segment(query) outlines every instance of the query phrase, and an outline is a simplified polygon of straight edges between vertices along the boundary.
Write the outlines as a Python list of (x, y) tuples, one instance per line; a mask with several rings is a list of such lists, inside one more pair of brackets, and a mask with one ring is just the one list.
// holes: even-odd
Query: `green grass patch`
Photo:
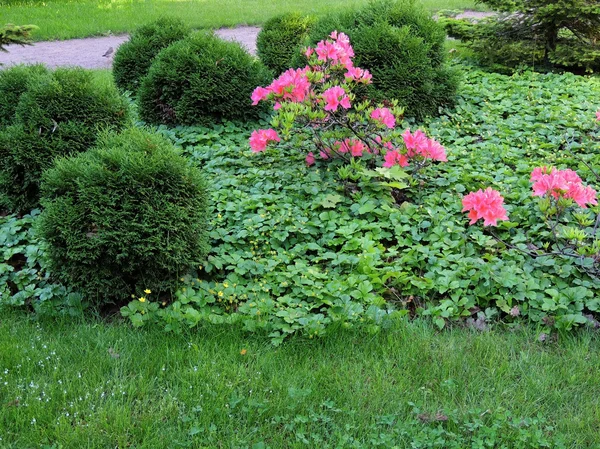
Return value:
[[(558, 447), (556, 435), (562, 436), (568, 448), (590, 448), (599, 446), (600, 411), (598, 407), (600, 356), (598, 336), (587, 332), (560, 338), (558, 343), (538, 344), (534, 329), (479, 333), (461, 328), (439, 333), (424, 322), (401, 323), (373, 337), (358, 330), (341, 332), (319, 341), (295, 339), (276, 349), (261, 337), (248, 337), (235, 328), (210, 327), (179, 335), (166, 335), (156, 329), (136, 330), (118, 323), (33, 321), (22, 315), (8, 314), (0, 321), (0, 446), (6, 448), (39, 447), (114, 447), (159, 448), (192, 447), (264, 448), (340, 447), (357, 448), (413, 447), (417, 448), (500, 447), (523, 448)], [(496, 445), (471, 446), (476, 436), (483, 435)], [(516, 424), (510, 427), (503, 408), (513, 416)], [(481, 420), (469, 431), (463, 426)]]
[[(289, 0), (185, 0), (181, 1), (167, 0), (52, 0), (45, 2), (38, 1), (0, 0), (3, 22), (19, 24), (36, 24), (40, 29), (33, 35), (36, 40), (65, 39), (130, 32), (139, 26), (167, 15), (180, 18), (193, 28), (209, 28), (230, 27), (242, 24), (257, 25), (278, 14), (294, 11), (319, 15), (349, 7), (366, 4), (367, 0), (308, 0), (300, 2)], [(419, 0), (430, 10), (475, 8), (475, 3), (470, 0)]]

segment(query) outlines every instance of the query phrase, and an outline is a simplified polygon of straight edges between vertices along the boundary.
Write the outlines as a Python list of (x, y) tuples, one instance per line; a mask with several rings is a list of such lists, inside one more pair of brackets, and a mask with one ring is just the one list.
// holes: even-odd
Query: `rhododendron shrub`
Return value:
[(295, 149), (304, 153), (307, 166), (315, 164), (317, 160), (347, 162), (360, 158), (361, 164), (354, 164), (353, 167), (386, 168), (403, 168), (415, 172), (435, 161), (447, 161), (446, 151), (440, 143), (427, 137), (422, 131), (401, 130), (397, 128), (398, 120), (402, 118), (403, 111), (394, 100), (384, 104), (374, 104), (363, 95), (362, 87), (372, 82), (372, 76), (370, 72), (354, 65), (354, 52), (346, 34), (333, 31), (329, 38), (318, 43), (315, 47), (303, 50), (309, 64), (305, 68), (290, 69), (283, 73), (269, 85), (257, 87), (251, 96), (254, 106), (264, 101), (272, 102), (275, 113), (271, 121), (272, 128), (254, 131), (250, 139), (250, 146), (254, 152), (264, 151), (270, 144), (288, 144), (293, 141)]
[[(530, 176), (533, 197), (539, 197), (538, 207), (549, 230), (550, 242), (545, 242), (543, 251), (531, 243), (526, 246), (530, 249), (526, 251), (520, 247), (511, 245), (492, 233), (495, 238), (512, 248), (518, 249), (533, 257), (559, 256), (576, 258), (588, 274), (600, 277), (600, 239), (599, 235), (600, 211), (595, 216), (582, 209), (597, 205), (597, 192), (590, 186), (586, 186), (576, 172), (570, 169), (559, 170), (554, 167), (541, 166), (534, 169)], [(484, 220), (483, 226), (497, 226), (499, 220), (509, 220), (503, 205), (504, 199), (498, 191), (489, 188), (470, 193), (462, 199), (463, 212), (469, 212), (470, 225), (474, 224), (480, 219)]]

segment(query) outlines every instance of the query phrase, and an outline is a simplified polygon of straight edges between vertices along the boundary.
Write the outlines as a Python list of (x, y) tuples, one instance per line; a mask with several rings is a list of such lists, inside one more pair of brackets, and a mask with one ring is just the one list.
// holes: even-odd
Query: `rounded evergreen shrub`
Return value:
[(47, 251), (51, 271), (68, 284), (84, 293), (88, 301), (98, 306), (108, 303), (124, 303), (132, 294), (149, 296), (142, 291), (151, 290), (151, 298), (162, 298), (176, 287), (178, 279), (200, 262), (207, 251), (207, 190), (202, 174), (177, 153), (171, 143), (162, 136), (132, 127), (119, 134), (111, 133), (103, 135), (94, 149), (73, 157), (57, 159), (54, 166), (44, 173), (42, 187), (44, 208), (40, 218), (40, 235), (48, 245)]
[(272, 77), (270, 72), (262, 63), (251, 56), (237, 43), (224, 41), (211, 34), (198, 32), (187, 38), (175, 43), (161, 52), (154, 61), (138, 92), (138, 102), (140, 117), (145, 121), (152, 124), (185, 125), (206, 125), (222, 119), (237, 119), (241, 120), (256, 119), (263, 109), (251, 106), (251, 94), (256, 87), (267, 84)]
[(310, 26), (314, 23), (314, 19), (308, 16), (304, 16), (298, 13), (290, 13), (278, 16), (270, 19), (265, 23), (257, 38), (257, 52), (262, 62), (276, 74), (282, 73), (291, 67), (294, 55), (300, 45), (306, 38), (308, 34)]
[(32, 84), (26, 92), (22, 94), (16, 107), (14, 123), (0, 131), (0, 206), (14, 212), (26, 212), (39, 205), (39, 181), (43, 170), (50, 166), (56, 156), (67, 155), (84, 151), (93, 146), (99, 129), (119, 129), (125, 126), (129, 120), (129, 111), (127, 103), (114, 87), (98, 82), (91, 71), (75, 68), (57, 70), (49, 76), (43, 77), (41, 82)]
[(163, 17), (154, 22), (145, 25), (139, 28), (132, 33), (129, 41), (118, 47), (113, 60), (113, 77), (118, 88), (122, 91), (136, 92), (143, 77), (147, 74), (153, 60), (160, 51), (175, 42), (184, 38), (190, 34), (190, 29), (179, 19), (167, 17)]
[(34, 84), (41, 81), (42, 77), (48, 76), (49, 72), (45, 66), (41, 64), (33, 65), (17, 65), (0, 71), (0, 128), (14, 123), (16, 108), (22, 94), (28, 90), (30, 85)]
[[(438, 113), (440, 107), (453, 104), (458, 86), (459, 77), (457, 71), (446, 65), (444, 52), (445, 30), (432, 19), (428, 12), (408, 1), (385, 1), (379, 0), (371, 3), (362, 9), (329, 15), (321, 19), (312, 27), (305, 44), (314, 45), (335, 30), (346, 33), (349, 37), (355, 52), (355, 65), (368, 69), (373, 75), (373, 84), (369, 85), (367, 94), (377, 102), (396, 98), (405, 109), (405, 115), (419, 119)], [(302, 58), (298, 50), (294, 65), (303, 65)]]

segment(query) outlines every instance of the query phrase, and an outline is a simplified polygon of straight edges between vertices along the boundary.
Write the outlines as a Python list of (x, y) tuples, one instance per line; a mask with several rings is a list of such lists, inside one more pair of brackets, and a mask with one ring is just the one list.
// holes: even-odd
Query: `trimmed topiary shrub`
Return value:
[(132, 33), (129, 41), (119, 46), (114, 56), (113, 63), (113, 77), (118, 88), (122, 91), (136, 92), (142, 79), (148, 72), (153, 60), (160, 51), (173, 43), (182, 39), (189, 35), (191, 31), (180, 19), (165, 17), (139, 28)]
[(276, 74), (281, 73), (291, 67), (293, 59), (298, 48), (308, 35), (309, 29), (314, 22), (314, 18), (296, 13), (289, 13), (283, 15), (277, 16), (270, 19), (265, 23), (257, 38), (257, 52), (262, 62)]
[[(321, 19), (312, 27), (306, 43), (313, 45), (326, 38), (334, 30), (346, 33), (349, 37), (355, 52), (355, 64), (370, 71), (373, 75), (373, 84), (369, 85), (366, 94), (376, 101), (384, 102), (396, 98), (405, 109), (405, 115), (419, 119), (438, 113), (440, 107), (453, 105), (458, 86), (459, 77), (457, 72), (445, 64), (445, 53), (444, 49), (445, 35), (444, 29), (432, 19), (428, 12), (408, 1), (374, 1), (362, 9), (330, 15)], [(294, 65), (303, 66), (302, 57), (299, 52)]]
[(207, 194), (205, 182), (199, 170), (190, 166), (164, 137), (136, 128), (131, 128), (120, 134), (107, 134), (100, 138), (96, 148), (74, 157), (58, 159), (53, 168), (44, 173), (42, 189), (44, 209), (40, 218), (40, 235), (48, 244), (47, 250), (51, 271), (63, 280), (86, 295), (86, 299), (98, 306), (108, 303), (124, 303), (132, 294), (149, 296), (142, 291), (151, 290), (153, 299), (172, 292), (179, 278), (200, 262), (207, 250)]
[(17, 65), (0, 71), (0, 128), (11, 124), (14, 122), (17, 105), (23, 93), (25, 93), (33, 83), (39, 82), (43, 76), (48, 76), (49, 72), (45, 66), (40, 63), (35, 65)]
[(92, 72), (81, 69), (57, 69), (51, 76), (43, 77), (41, 82), (31, 84), (29, 89), (22, 94), (16, 108), (14, 123), (0, 131), (0, 206), (14, 212), (26, 212), (39, 205), (39, 181), (43, 170), (50, 166), (55, 157), (68, 155), (84, 151), (94, 145), (98, 130), (104, 128), (119, 129), (125, 126), (129, 120), (128, 105), (115, 88), (96, 81)]
[(143, 80), (138, 93), (138, 100), (140, 117), (145, 121), (152, 124), (185, 125), (206, 125), (222, 119), (233, 119), (246, 120), (258, 118), (261, 108), (252, 107), (250, 97), (256, 86), (267, 84), (272, 74), (262, 63), (251, 56), (237, 43), (224, 41), (211, 34), (199, 32), (162, 50), (153, 63), (147, 76)]

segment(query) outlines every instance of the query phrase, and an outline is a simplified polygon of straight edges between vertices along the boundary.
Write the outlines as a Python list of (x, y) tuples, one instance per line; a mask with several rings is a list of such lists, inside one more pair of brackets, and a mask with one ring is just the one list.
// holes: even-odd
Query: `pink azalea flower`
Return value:
[(306, 74), (310, 69), (308, 66), (302, 69), (289, 69), (283, 73), (268, 86), (267, 89), (275, 94), (277, 98), (294, 102), (300, 102), (304, 101), (309, 91), (311, 86)]
[(600, 111), (599, 109), (596, 113), (596, 118), (599, 122), (600, 120)]
[(554, 199), (565, 198), (569, 198), (574, 200), (576, 204), (583, 208), (587, 208), (588, 204), (597, 205), (596, 192), (592, 187), (583, 187), (582, 180), (572, 169), (558, 170), (553, 167), (536, 167), (532, 172), (530, 179), (533, 184), (533, 196), (544, 196), (550, 194)]
[(385, 108), (378, 108), (373, 110), (371, 114), (371, 118), (383, 124), (389, 128), (395, 128), (395, 118), (390, 109), (383, 107)]
[(319, 152), (322, 159), (329, 159), (331, 151), (331, 150), (327, 148)]
[(498, 191), (488, 187), (485, 191), (480, 189), (476, 192), (472, 192), (465, 196), (462, 201), (463, 208), (462, 212), (469, 211), (470, 225), (474, 224), (478, 220), (484, 218), (484, 226), (497, 226), (497, 220), (509, 220), (506, 211), (503, 205), (504, 200)]
[(253, 152), (260, 152), (265, 150), (269, 142), (275, 141), (278, 142), (281, 140), (276, 131), (272, 129), (260, 129), (252, 132), (249, 142), (251, 148)]
[(430, 159), (438, 161), (446, 162), (447, 160), (445, 149), (441, 144), (433, 139), (425, 139), (425, 141), (421, 144), (419, 148), (423, 157), (427, 159)]
[(350, 143), (350, 152), (353, 157), (360, 157), (362, 156), (364, 151), (368, 151), (368, 149), (361, 140), (352, 140), (348, 143)]
[(345, 91), (341, 86), (335, 86), (328, 89), (323, 92), (323, 97), (326, 102), (326, 104), (323, 110), (336, 112), (339, 106), (343, 107), (344, 109), (348, 109), (351, 107), (349, 99)]
[(307, 58), (311, 58), (309, 57), (314, 53), (314, 49), (310, 47), (308, 47), (305, 52), (306, 53), (304, 53)]
[(315, 162), (315, 158), (312, 152), (309, 152), (305, 159), (307, 166), (312, 166)]
[(408, 166), (408, 159), (405, 155), (400, 153), (396, 150), (392, 150), (385, 153), (383, 167), (389, 168), (395, 165), (400, 165), (398, 166), (404, 167)]
[(253, 102), (252, 105), (256, 105), (261, 101), (266, 99), (270, 93), (270, 89), (258, 86), (253, 92), (251, 98)]
[[(420, 146), (421, 146), (426, 138), (425, 134), (421, 130), (417, 130), (413, 135), (408, 128), (402, 135), (407, 150), (416, 150)], [(414, 152), (409, 151), (409, 156), (413, 156)]]

